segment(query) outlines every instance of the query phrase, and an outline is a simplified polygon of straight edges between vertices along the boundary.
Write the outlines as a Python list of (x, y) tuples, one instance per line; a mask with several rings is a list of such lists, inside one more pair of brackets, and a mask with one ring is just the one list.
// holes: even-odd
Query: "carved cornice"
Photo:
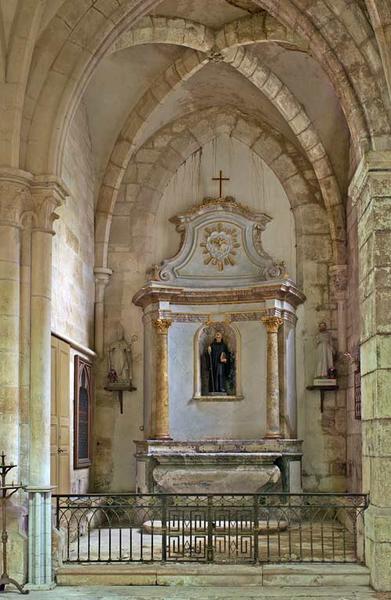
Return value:
[(270, 216), (264, 213), (254, 211), (248, 207), (238, 202), (231, 196), (219, 198), (206, 198), (199, 204), (180, 214), (169, 219), (173, 224), (178, 225), (191, 221), (194, 217), (218, 210), (230, 213), (234, 213), (255, 221), (265, 229), (266, 225), (273, 219)]
[(270, 281), (253, 286), (230, 289), (219, 288), (217, 289), (197, 289), (178, 287), (174, 288), (157, 282), (150, 282), (139, 291), (133, 298), (133, 302), (138, 306), (145, 308), (149, 305), (163, 301), (183, 305), (210, 305), (248, 303), (261, 302), (267, 300), (284, 300), (295, 308), (305, 301), (305, 296), (295, 285), (291, 280), (285, 280), (283, 281)]
[[(297, 324), (297, 318), (295, 314), (287, 310), (271, 309), (265, 309), (267, 310), (244, 311), (225, 312), (223, 318), (219, 315), (213, 315), (209, 313), (191, 313), (173, 312), (170, 310), (160, 310), (159, 314), (161, 318), (168, 318), (177, 323), (202, 323), (206, 324), (214, 322), (219, 322), (223, 321), (227, 323), (244, 322), (259, 322), (264, 317), (276, 316), (280, 318), (294, 326)], [(212, 316), (215, 320), (213, 321)]]

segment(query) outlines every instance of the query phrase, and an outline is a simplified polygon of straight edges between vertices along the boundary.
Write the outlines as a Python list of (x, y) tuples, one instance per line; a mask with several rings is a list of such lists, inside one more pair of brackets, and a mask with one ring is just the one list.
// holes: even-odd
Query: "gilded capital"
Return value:
[(273, 316), (265, 316), (261, 318), (262, 323), (264, 324), (268, 333), (278, 333), (279, 328), (280, 328), (283, 323), (283, 319), (279, 317)]
[(163, 318), (153, 319), (153, 325), (157, 332), (157, 333), (162, 335), (167, 334), (169, 328), (172, 323), (173, 322), (169, 319)]

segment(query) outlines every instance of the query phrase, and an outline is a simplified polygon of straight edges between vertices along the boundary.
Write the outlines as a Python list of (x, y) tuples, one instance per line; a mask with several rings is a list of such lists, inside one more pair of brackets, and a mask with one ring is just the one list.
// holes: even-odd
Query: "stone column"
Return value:
[(279, 383), (278, 339), (278, 331), (284, 321), (280, 318), (275, 316), (264, 316), (262, 321), (266, 328), (267, 334), (267, 397), (266, 401), (267, 411), (267, 425), (265, 438), (281, 438), (280, 430)]
[(112, 269), (101, 267), (97, 267), (94, 269), (95, 279), (95, 350), (99, 357), (103, 356), (104, 346), (104, 292), (112, 274)]
[(330, 267), (329, 272), (332, 283), (332, 294), (337, 304), (337, 324), (338, 346), (338, 353), (343, 354), (347, 350), (346, 322), (346, 301), (347, 279), (347, 265), (337, 265)]
[[(29, 188), (32, 178), (31, 174), (16, 169), (0, 168), (0, 175), (0, 450), (6, 453), (8, 463), (18, 464), (19, 469), (13, 469), (8, 480), (20, 481), (22, 454), (20, 450), (21, 417), (20, 400), (20, 348), (19, 344), (20, 326), (20, 231), (23, 212), (28, 211), (30, 204), (30, 193)], [(10, 575), (23, 582), (26, 575), (26, 539), (23, 529), (23, 497), (18, 495), (13, 498), (13, 509), (10, 513), (8, 522), (9, 542), (12, 549), (9, 553), (8, 568)]]
[(361, 363), (363, 458), (363, 492), (370, 492), (370, 505), (365, 515), (365, 544), (366, 562), (370, 568), (372, 586), (379, 591), (391, 591), (391, 382), (391, 213), (391, 152), (370, 152), (362, 160), (351, 183), (349, 191), (352, 203), (356, 206), (358, 221), (359, 273), (359, 289), (361, 312)]
[(43, 180), (37, 178), (32, 187), (32, 194), (34, 215), (31, 248), (31, 345), (30, 398), (30, 453), (29, 488), (29, 589), (46, 589), (52, 587), (53, 581), (51, 562), (51, 498), (50, 475), (50, 430), (51, 408), (51, 299), (53, 222), (57, 217), (54, 211), (61, 205), (65, 197), (65, 191), (55, 179)]
[[(22, 171), (11, 169), (0, 169), (0, 321), (1, 325), (0, 346), (0, 430), (1, 448), (7, 455), (8, 462), (19, 463), (19, 351), (20, 287), (20, 233), (22, 212), (29, 208), (29, 187), (32, 176)], [(17, 477), (14, 469), (13, 478)]]
[(168, 330), (171, 324), (171, 320), (162, 318), (159, 318), (152, 321), (156, 332), (156, 376), (155, 399), (155, 414), (153, 436), (154, 439), (170, 439), (169, 424), (169, 392), (168, 369)]
[(295, 330), (296, 318), (291, 312), (284, 316), (283, 323), (279, 331), (278, 337), (279, 357), (279, 387), (280, 429), (281, 437), (287, 439), (293, 439), (297, 437), (297, 404), (296, 381)]

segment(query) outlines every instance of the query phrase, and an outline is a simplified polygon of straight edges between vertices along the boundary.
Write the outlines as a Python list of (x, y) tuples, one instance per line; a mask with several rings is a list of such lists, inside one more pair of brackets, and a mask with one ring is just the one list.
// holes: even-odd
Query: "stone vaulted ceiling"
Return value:
[(72, 120), (81, 106), (87, 111), (96, 175), (97, 244), (107, 239), (118, 190), (133, 156), (160, 131), (191, 114), (218, 107), (240, 112), (243, 118), (265, 124), (291, 144), (314, 173), (318, 193), (329, 216), (336, 257), (344, 240), (344, 200), (349, 179), (362, 154), (369, 149), (389, 149), (391, 145), (390, 126), (390, 75), (391, 17), (387, 0), (283, 0), (70, 0), (0, 0), (1, 19), (0, 38), (0, 70), (5, 92), (2, 96), (1, 162), (39, 174), (50, 173), (61, 177), (65, 143)]

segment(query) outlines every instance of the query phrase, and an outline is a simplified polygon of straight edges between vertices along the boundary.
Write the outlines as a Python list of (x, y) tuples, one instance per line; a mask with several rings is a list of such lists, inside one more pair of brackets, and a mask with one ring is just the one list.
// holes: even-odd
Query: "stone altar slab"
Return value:
[(184, 442), (168, 440), (148, 440), (136, 442), (137, 474), (138, 491), (145, 493), (153, 492), (199, 494), (206, 493), (260, 493), (270, 491), (301, 491), (300, 474), (301, 442), (297, 440), (268, 440), (204, 440), (197, 442)]

